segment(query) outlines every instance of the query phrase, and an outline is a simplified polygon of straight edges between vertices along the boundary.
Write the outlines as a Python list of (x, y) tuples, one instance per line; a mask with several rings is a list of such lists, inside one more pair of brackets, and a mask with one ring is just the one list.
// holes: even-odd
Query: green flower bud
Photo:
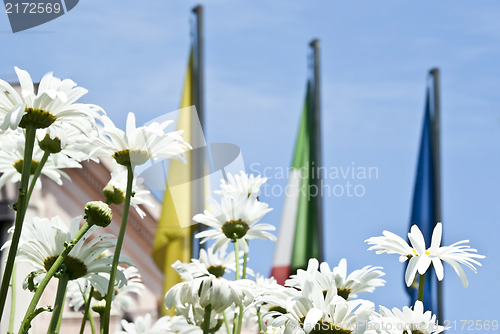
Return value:
[(97, 302), (92, 306), (92, 310), (97, 313), (102, 315), (105, 311), (106, 305), (106, 301), (104, 300), (102, 300)]
[(125, 199), (124, 192), (110, 184), (109, 184), (104, 187), (103, 192), (104, 195), (106, 200), (106, 203), (115, 204), (119, 205), (120, 204), (124, 202)]
[(39, 146), (42, 150), (52, 154), (58, 153), (62, 150), (61, 145), (61, 140), (57, 137), (53, 138), (53, 139), (47, 134), (44, 138), (44, 139), (38, 142)]
[(108, 205), (101, 201), (91, 201), (86, 204), (84, 210), (85, 214), (85, 218), (89, 224), (104, 227), (108, 226), (111, 222), (112, 218), (112, 212)]

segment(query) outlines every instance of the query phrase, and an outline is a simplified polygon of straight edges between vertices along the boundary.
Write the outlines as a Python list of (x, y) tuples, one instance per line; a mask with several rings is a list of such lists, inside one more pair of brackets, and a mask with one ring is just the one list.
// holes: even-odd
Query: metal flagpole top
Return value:
[(196, 6), (191, 10), (195, 13), (197, 13), (197, 14), (202, 12), (203, 11), (203, 7), (202, 5), (198, 5)]

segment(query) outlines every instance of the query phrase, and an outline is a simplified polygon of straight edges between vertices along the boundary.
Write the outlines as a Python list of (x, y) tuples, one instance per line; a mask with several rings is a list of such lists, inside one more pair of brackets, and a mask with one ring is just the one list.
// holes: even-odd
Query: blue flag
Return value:
[[(416, 179), (414, 189), (412, 210), (410, 223), (410, 227), (415, 224), (419, 227), (426, 241), (426, 248), (430, 247), (431, 238), (434, 227), (437, 222), (436, 207), (436, 191), (435, 158), (433, 146), (434, 138), (433, 139), (434, 111), (434, 100), (432, 82), (427, 88), (426, 100), (424, 118), (418, 160)], [(437, 279), (432, 266), (426, 271), (425, 280), (424, 297), (423, 302), (425, 310), (431, 310), (433, 314), (437, 314)], [(417, 300), (418, 290), (418, 274), (417, 280), (408, 290), (412, 305)]]

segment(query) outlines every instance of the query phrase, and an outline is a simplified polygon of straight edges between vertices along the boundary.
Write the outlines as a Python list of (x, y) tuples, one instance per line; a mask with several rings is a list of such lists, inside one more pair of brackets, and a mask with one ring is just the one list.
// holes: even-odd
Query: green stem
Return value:
[(226, 333), (229, 334), (231, 333), (230, 328), (229, 322), (225, 311), (223, 313), (223, 317), (226, 330)]
[(57, 291), (52, 315), (47, 334), (58, 334), (60, 325), (64, 306), (67, 285), (69, 280), (69, 274), (64, 273), (59, 277)]
[(90, 313), (90, 308), (92, 297), (94, 291), (94, 287), (92, 285), (89, 292), (89, 296), (87, 299), (84, 292), (82, 292), (82, 296), (84, 300), (85, 305), (85, 309), (83, 315), (80, 331), (80, 334), (83, 334), (84, 332), (86, 321), (88, 319), (92, 319), (92, 317)]
[(27, 201), (26, 192), (28, 188), (32, 158), (36, 132), (36, 128), (32, 126), (27, 126), (26, 131), (25, 144), (20, 185), (16, 207), (17, 205), (17, 212), (15, 221), (14, 230), (5, 267), (0, 290), (0, 320), (1, 320), (6, 302), (7, 294), (11, 279), (13, 268), (18, 247), (27, 206)]
[[(239, 308), (238, 318), (236, 322), (236, 316), (235, 319), (235, 323), (233, 323), (233, 332), (234, 334), (234, 329), (236, 326), (236, 330), (235, 334), (239, 334), (241, 333), (243, 314), (243, 306), (242, 304)], [(239, 249), (238, 242), (240, 242), (239, 240), (236, 242), (234, 242), (235, 253), (236, 267), (236, 280), (239, 280), (240, 278)], [(245, 253), (244, 256), (243, 270), (242, 277), (245, 278), (246, 276), (246, 271), (247, 253)], [(245, 241), (243, 240), (243, 242), (247, 242)]]
[(116, 245), (110, 275), (108, 288), (106, 296), (106, 306), (104, 314), (102, 318), (101, 330), (104, 334), (108, 334), (109, 332), (110, 315), (112, 298), (115, 286), (115, 280), (117, 268), (122, 247), (126, 228), (131, 199), (133, 178), (133, 169), (130, 163), (127, 167), (128, 174), (127, 175), (127, 185), (124, 204), (122, 220), (120, 228), (119, 234)]
[(210, 332), (210, 328), (211, 310), (211, 305), (209, 304), (205, 309), (204, 315), (203, 328), (203, 334), (209, 334)]
[(11, 306), (9, 324), (8, 332), (9, 334), (14, 332), (13, 328), (14, 326), (15, 317), (16, 301), (16, 278), (17, 266), (18, 265), (14, 264), (13, 270), (11, 278), (11, 286), (10, 284), (11, 290)]
[(246, 279), (246, 274), (247, 274), (246, 272), (248, 256), (248, 253), (244, 253), (243, 262), (243, 266), (242, 279)]
[(422, 302), (423, 302), (424, 293), (425, 281), (425, 274), (421, 275), (420, 274), (419, 281), (418, 297), (417, 299)]
[(20, 334), (27, 332), (31, 325), (31, 315), (34, 311), (41, 297), (43, 292), (50, 280), (55, 274), (63, 263), (65, 259), (76, 244), (85, 234), (91, 226), (88, 222), (86, 222), (70, 242), (66, 244), (65, 248), (58, 257), (51, 267), (47, 272), (44, 278), (38, 286), (29, 306), (27, 310), (18, 332)]
[(236, 332), (238, 318), (238, 314), (239, 313), (235, 312), (233, 321), (233, 325), (232, 334), (235, 334)]
[(103, 325), (104, 321), (104, 312), (98, 312), (99, 316), (100, 328), (100, 334), (103, 334), (104, 333), (104, 329)]
[(257, 314), (258, 322), (259, 332), (260, 334), (263, 330), (261, 315), (260, 307), (258, 308), (257, 309)]
[(240, 334), (241, 333), (243, 318), (243, 305), (240, 305), (239, 310), (240, 308), (239, 314), (237, 326), (237, 329), (236, 334)]
[[(240, 334), (241, 332), (242, 325), (243, 319), (243, 307), (241, 304), (240, 309), (239, 318), (238, 323), (237, 334)], [(248, 252), (247, 254), (245, 251), (243, 259), (243, 264), (242, 279), (246, 279), (246, 272), (248, 256)], [(244, 299), (244, 294), (243, 297)]]
[(28, 203), (31, 197), (33, 191), (35, 187), (37, 179), (38, 179), (41, 174), (43, 168), (47, 161), (50, 154), (49, 152), (45, 151), (43, 156), (36, 169), (31, 182), (27, 195), (27, 203)]
[(240, 278), (240, 274), (239, 276), (240, 270), (239, 252), (238, 241), (236, 241), (235, 243), (234, 241), (235, 256), (236, 268), (235, 276), (236, 274), (235, 280), (239, 280)]
[(90, 312), (89, 313), (88, 315), (91, 327), (92, 334), (96, 334), (96, 329), (94, 321), (92, 316)]

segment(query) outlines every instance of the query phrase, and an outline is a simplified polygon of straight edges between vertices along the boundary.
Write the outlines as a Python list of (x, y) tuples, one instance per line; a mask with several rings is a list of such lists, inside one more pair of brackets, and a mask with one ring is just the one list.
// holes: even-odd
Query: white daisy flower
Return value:
[(134, 322), (127, 322), (126, 320), (122, 320), (121, 323), (124, 331), (118, 331), (117, 334), (157, 334), (174, 333), (171, 328), (170, 317), (166, 316), (159, 319), (155, 322), (153, 322), (151, 314), (147, 313), (144, 317), (142, 316), (137, 317)]
[[(27, 262), (33, 267), (34, 271), (25, 280), (24, 287), (36, 286), (44, 278), (46, 273), (65, 248), (65, 243), (70, 242), (79, 230), (79, 226), (82, 216), (78, 216), (72, 220), (70, 230), (64, 223), (60, 217), (56, 216), (50, 220), (46, 218), (34, 218), (33, 222), (28, 224), (24, 227), (17, 255), (17, 260)], [(93, 226), (73, 248), (63, 263), (70, 280), (81, 278), (87, 279), (94, 288), (101, 294), (105, 294), (107, 290), (108, 280), (100, 274), (110, 272), (112, 256), (100, 256), (107, 249), (115, 246), (116, 240), (112, 234), (100, 234), (85, 244), (85, 242), (97, 227)], [(125, 278), (123, 274), (118, 274), (119, 287), (125, 283)]]
[(460, 278), (464, 287), (468, 287), (468, 281), (465, 272), (461, 266), (462, 264), (477, 274), (476, 266), (482, 266), (476, 259), (483, 259), (485, 256), (477, 254), (477, 250), (465, 244), (470, 241), (464, 240), (455, 243), (449, 246), (440, 246), (442, 235), (442, 223), (437, 223), (433, 231), (431, 239), (431, 246), (427, 249), (423, 235), (417, 226), (413, 225), (408, 236), (413, 247), (411, 247), (400, 237), (392, 233), (385, 231), (383, 232), (384, 236), (371, 238), (365, 241), (372, 245), (369, 250), (375, 249), (377, 254), (384, 253), (395, 254), (400, 254), (400, 263), (409, 259), (405, 274), (405, 280), (408, 287), (413, 283), (417, 272), (422, 276), (430, 266), (432, 264), (436, 272), (437, 278), (441, 281), (444, 277), (444, 272), (441, 260), (451, 265)]
[(395, 308), (392, 309), (392, 311), (380, 305), (379, 314), (372, 317), (368, 326), (370, 330), (377, 333), (398, 334), (408, 333), (409, 334), (435, 334), (440, 333), (446, 329), (446, 328), (437, 324), (436, 317), (429, 311), (424, 312), (423, 303), (420, 301), (416, 301), (413, 309), (405, 306), (402, 310)]
[[(116, 163), (115, 163), (111, 173), (111, 178), (110, 180), (103, 190), (103, 194), (104, 194), (108, 203), (121, 204), (125, 199), (125, 195), (127, 183), (127, 171), (125, 167)], [(132, 191), (131, 204), (135, 209), (141, 218), (144, 218), (146, 214), (138, 205), (147, 205), (151, 207), (154, 204), (150, 202), (147, 197), (151, 193), (142, 186), (143, 180), (142, 178), (134, 178), (132, 185)]]
[[(0, 188), (4, 186), (8, 181), (15, 182), (20, 181), (24, 157), (25, 139), (22, 130), (8, 130), (0, 134), (0, 140), (2, 143), (2, 150), (0, 150), (0, 172), (4, 173), (0, 177)], [(59, 185), (62, 185), (61, 175), (68, 179), (70, 177), (60, 169), (67, 168), (81, 168), (80, 164), (67, 156), (63, 154), (50, 155), (42, 170), (42, 174), (50, 178)], [(34, 174), (43, 157), (44, 153), (36, 144), (34, 147), (30, 173)], [(41, 188), (41, 180), (37, 179), (36, 187)]]
[(38, 128), (45, 128), (55, 123), (62, 122), (66, 122), (78, 128), (85, 128), (87, 123), (95, 121), (91, 117), (98, 117), (100, 108), (89, 104), (74, 103), (80, 98), (87, 93), (87, 90), (81, 87), (76, 87), (76, 83), (69, 79), (62, 80), (53, 76), (52, 72), (45, 74), (39, 83), (37, 92), (35, 94), (35, 89), (32, 79), (28, 72), (15, 67), (15, 70), (19, 80), (21, 88), (21, 95), (19, 95), (11, 85), (0, 79), (0, 129), (5, 130), (8, 128), (15, 129), (19, 126), (24, 128), (29, 123), (33, 124)]
[(299, 297), (300, 293), (297, 289), (285, 287), (277, 283), (274, 278), (266, 278), (260, 275), (257, 275), (255, 281), (246, 280), (242, 280), (240, 284), (246, 296), (250, 296), (252, 300), (252, 305), (245, 310), (254, 321), (257, 321), (258, 317), (258, 312), (260, 312), (262, 319), (261, 324), (265, 330), (268, 323), (278, 316), (286, 313), (286, 308), (287, 304), (292, 298)]
[[(235, 252), (226, 253), (227, 248), (226, 247), (216, 250), (213, 245), (208, 250), (202, 249), (200, 251), (199, 259), (191, 259), (191, 263), (183, 263), (177, 260), (172, 266), (184, 280), (190, 280), (199, 277), (212, 275), (216, 277), (221, 277), (225, 274), (232, 271), (233, 273), (236, 269), (235, 256)], [(253, 271), (248, 267), (246, 271), (248, 275), (254, 275)], [(243, 265), (243, 254), (240, 254), (240, 265)]]
[(314, 279), (322, 288), (324, 292), (336, 286), (337, 294), (345, 299), (351, 299), (356, 298), (358, 293), (365, 292), (373, 292), (376, 287), (383, 286), (386, 282), (379, 277), (386, 275), (381, 271), (382, 267), (377, 267), (367, 266), (361, 269), (355, 270), (347, 276), (347, 263), (346, 259), (341, 259), (338, 266), (331, 270), (326, 262), (320, 263), (315, 259), (310, 259), (306, 271), (299, 269), (296, 275), (293, 275), (284, 283), (288, 286), (299, 288), (309, 279)]
[(194, 305), (199, 304), (203, 309), (210, 305), (215, 313), (221, 313), (232, 304), (241, 305), (243, 297), (242, 291), (236, 282), (230, 281), (210, 275), (197, 278), (189, 281), (178, 283), (168, 291), (165, 297), (165, 306), (169, 308), (180, 305), (186, 304)]
[(285, 333), (301, 334), (306, 333), (318, 334), (327, 332), (351, 334), (361, 334), (365, 332), (367, 322), (374, 309), (373, 303), (369, 301), (359, 300), (347, 301), (330, 290), (325, 296), (321, 287), (313, 281), (308, 281), (301, 292), (301, 296), (288, 301), (286, 309), (287, 313), (277, 317), (272, 321), (271, 325), (275, 327), (285, 326)]
[[(127, 310), (135, 303), (134, 293), (137, 297), (146, 289), (142, 281), (141, 276), (136, 267), (130, 266), (126, 268), (118, 266), (117, 270), (122, 272), (127, 282), (122, 286), (116, 281), (114, 295), (112, 302), (112, 307), (116, 309)], [(82, 310), (85, 304), (83, 296), (87, 298), (91, 290), (91, 286), (88, 280), (84, 278), (80, 278), (69, 282), (67, 290), (67, 296), (69, 301), (69, 305), (76, 311)], [(96, 291), (95, 290), (91, 303), (94, 304), (105, 297)], [(101, 275), (109, 281), (109, 274), (103, 273)]]
[(245, 172), (241, 171), (239, 175), (238, 174), (234, 175), (230, 173), (227, 174), (227, 181), (221, 178), (221, 184), (220, 186), (221, 190), (215, 191), (216, 194), (220, 194), (223, 192), (231, 196), (235, 196), (236, 197), (242, 194), (249, 196), (258, 197), (260, 190), (261, 186), (267, 181), (267, 178), (250, 174), (246, 174)]
[(213, 247), (216, 249), (226, 246), (231, 242), (238, 242), (239, 247), (247, 254), (248, 248), (247, 241), (256, 238), (273, 241), (277, 240), (275, 236), (266, 231), (275, 230), (274, 226), (267, 224), (256, 224), (263, 216), (271, 210), (266, 203), (260, 202), (256, 197), (249, 197), (245, 194), (240, 194), (238, 197), (222, 195), (220, 204), (212, 198), (208, 199), (209, 210), (205, 210), (203, 214), (198, 214), (194, 216), (193, 220), (213, 228), (199, 233), (194, 237), (202, 239), (200, 243), (204, 243), (208, 240), (212, 239), (216, 240)]
[(133, 167), (143, 164), (151, 159), (170, 158), (180, 160), (185, 162), (185, 150), (192, 148), (184, 140), (181, 135), (184, 131), (165, 132), (165, 128), (173, 122), (167, 121), (161, 123), (154, 122), (147, 126), (136, 127), (135, 114), (129, 113), (127, 118), (126, 131), (117, 128), (109, 118), (105, 116), (102, 117), (102, 122), (104, 126), (102, 130), (103, 134), (94, 141), (98, 147), (95, 151), (99, 156), (112, 156), (119, 164), (124, 165), (132, 164)]

